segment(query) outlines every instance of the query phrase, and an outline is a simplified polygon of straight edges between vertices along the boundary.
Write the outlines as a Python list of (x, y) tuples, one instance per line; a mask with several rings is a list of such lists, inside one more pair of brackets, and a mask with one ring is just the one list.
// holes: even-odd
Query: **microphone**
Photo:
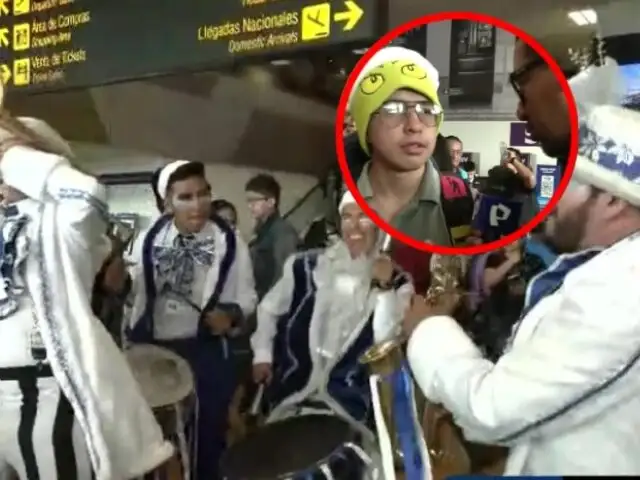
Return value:
[(509, 199), (496, 195), (480, 194), (476, 200), (474, 215), (472, 223), (472, 228), (481, 232), (481, 236), (485, 242), (491, 242), (516, 231), (520, 225), (520, 219), (522, 208), (522, 202), (517, 200)]

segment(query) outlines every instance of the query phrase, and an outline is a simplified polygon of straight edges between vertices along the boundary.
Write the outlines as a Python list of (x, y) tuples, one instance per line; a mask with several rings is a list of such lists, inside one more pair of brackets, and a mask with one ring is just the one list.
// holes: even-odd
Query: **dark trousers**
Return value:
[(193, 371), (198, 405), (195, 422), (190, 422), (195, 428), (192, 462), (193, 475), (191, 480), (214, 480), (219, 478), (218, 468), (220, 457), (226, 446), (225, 438), (228, 425), (228, 409), (237, 384), (233, 358), (230, 349), (224, 347), (222, 339), (213, 338), (181, 340), (158, 342), (158, 345), (169, 349), (187, 360)]

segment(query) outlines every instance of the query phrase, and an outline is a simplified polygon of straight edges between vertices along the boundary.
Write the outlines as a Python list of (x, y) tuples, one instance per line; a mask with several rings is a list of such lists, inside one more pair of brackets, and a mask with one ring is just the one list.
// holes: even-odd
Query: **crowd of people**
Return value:
[[(614, 104), (582, 111), (583, 144), (571, 186), (545, 223), (511, 246), (484, 255), (449, 257), (433, 255), (388, 240), (348, 190), (338, 196), (335, 234), (318, 248), (306, 249), (297, 232), (280, 213), (280, 185), (271, 175), (256, 175), (245, 185), (246, 204), (256, 223), (249, 243), (238, 234), (236, 207), (225, 200), (212, 201), (212, 188), (202, 163), (180, 160), (158, 169), (152, 181), (159, 215), (134, 244), (133, 264), (128, 268), (122, 260), (122, 245), (105, 235), (109, 219), (104, 186), (72, 165), (73, 152), (64, 140), (43, 122), (0, 115), (0, 167), (3, 204), (0, 327), (0, 469), (21, 479), (107, 480), (137, 478), (162, 467), (177, 453), (183, 478), (194, 480), (257, 478), (389, 478), (380, 399), (363, 358), (381, 345), (405, 347), (408, 364), (399, 361), (395, 392), (394, 417), (404, 421), (398, 440), (407, 479), (427, 479), (433, 443), (427, 412), (435, 403), (447, 412), (470, 453), (475, 443), (507, 447), (505, 475), (635, 474), (639, 472), (638, 296), (628, 289), (640, 281), (640, 149), (631, 150), (633, 129), (640, 125), (638, 115)], [(488, 197), (520, 203), (517, 226), (532, 219), (534, 177), (518, 150), (508, 148), (482, 187), (473, 178), (474, 168), (461, 165), (463, 139), (438, 135), (443, 111), (438, 96), (438, 71), (420, 54), (397, 46), (378, 51), (358, 78), (348, 108), (354, 124), (345, 126), (348, 163), (359, 192), (385, 222), (420, 240), (449, 246), (490, 241), (511, 232), (491, 229), (481, 215)], [(570, 142), (569, 116), (560, 86), (544, 62), (525, 43), (517, 41), (511, 82), (519, 97), (518, 114), (547, 154), (566, 164)], [(168, 430), (161, 428), (127, 361), (126, 351), (150, 343), (186, 361), (194, 380), (196, 406)], [(616, 65), (611, 61), (585, 70), (573, 80), (578, 92), (606, 88)], [(229, 445), (230, 419), (255, 416), (262, 419), (255, 436), (237, 435)], [(410, 400), (409, 370), (427, 401), (425, 412)], [(455, 276), (454, 288), (443, 288), (442, 275)], [(113, 315), (123, 318), (121, 329), (112, 327)], [(445, 258), (455, 259), (456, 269), (447, 270)]]

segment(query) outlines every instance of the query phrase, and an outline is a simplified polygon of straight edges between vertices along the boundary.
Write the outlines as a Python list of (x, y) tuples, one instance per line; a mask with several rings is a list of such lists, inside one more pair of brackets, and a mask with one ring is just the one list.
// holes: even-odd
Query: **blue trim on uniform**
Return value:
[[(226, 247), (224, 255), (221, 261), (218, 277), (216, 285), (203, 310), (203, 315), (219, 307), (229, 314), (237, 322), (239, 314), (241, 317), (241, 310), (239, 305), (227, 303), (219, 305), (219, 300), (223, 291), (236, 258), (237, 248), (237, 239), (235, 231), (225, 222), (221, 219), (214, 217), (211, 221), (222, 231), (225, 236), (225, 243)], [(198, 331), (198, 335), (202, 337), (211, 337), (210, 331), (203, 321), (203, 316), (201, 316)]]
[(586, 263), (604, 250), (599, 248), (584, 251), (574, 254), (561, 255), (556, 260), (549, 268), (532, 279), (527, 289), (523, 313), (521, 317), (524, 317), (540, 301), (556, 291), (561, 287), (567, 275), (573, 270)]
[(315, 294), (317, 289), (312, 277), (319, 256), (319, 252), (308, 252), (297, 257), (292, 264), (294, 283), (292, 301), (288, 312), (278, 320), (273, 350), (273, 365), (274, 379), (271, 383), (267, 393), (268, 409), (271, 410), (291, 395), (303, 389), (306, 385), (313, 366), (309, 342), (309, 329), (315, 305)]
[[(170, 215), (164, 215), (157, 219), (145, 236), (142, 246), (142, 258), (143, 276), (146, 299), (145, 307), (141, 316), (130, 332), (130, 340), (137, 343), (153, 342), (154, 329), (154, 308), (158, 295), (155, 278), (153, 255), (154, 241), (162, 229), (174, 218)], [(219, 274), (213, 291), (203, 310), (203, 314), (216, 308), (219, 298), (222, 293), (235, 260), (237, 249), (236, 233), (221, 220), (213, 219), (213, 223), (225, 234), (226, 248), (220, 266)], [(198, 336), (212, 337), (201, 320), (198, 330)], [(236, 314), (239, 308), (236, 304), (226, 304), (223, 308)]]
[(23, 292), (23, 289), (17, 289), (15, 283), (15, 265), (18, 258), (17, 242), (19, 235), (27, 224), (30, 219), (25, 215), (19, 216), (17, 209), (10, 211), (7, 209), (5, 221), (0, 230), (0, 280), (4, 285), (4, 290), (5, 294), (4, 298), (0, 298), (0, 320), (5, 319), (17, 311), (19, 306), (17, 297)]
[[(267, 393), (268, 410), (272, 410), (288, 397), (301, 391), (307, 386), (313, 367), (309, 341), (311, 321), (314, 312), (317, 288), (313, 280), (313, 272), (317, 264), (319, 254), (306, 252), (297, 257), (293, 263), (293, 275), (294, 279), (293, 296), (288, 313), (281, 317), (278, 322), (273, 351), (274, 376)], [(374, 343), (372, 315), (370, 319), (330, 372), (326, 391), (353, 419), (373, 427), (373, 421), (368, 368), (359, 361), (361, 357)], [(406, 273), (397, 271), (392, 281), (395, 290), (411, 281)]]

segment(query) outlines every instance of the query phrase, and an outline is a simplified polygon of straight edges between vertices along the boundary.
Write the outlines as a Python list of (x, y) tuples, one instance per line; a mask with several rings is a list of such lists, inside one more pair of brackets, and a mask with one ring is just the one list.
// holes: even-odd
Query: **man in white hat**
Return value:
[[(396, 268), (388, 257), (378, 254), (378, 232), (374, 224), (362, 211), (348, 191), (339, 204), (341, 240), (324, 251), (311, 251), (291, 256), (285, 265), (282, 277), (260, 303), (257, 314), (257, 329), (251, 340), (254, 354), (254, 381), (267, 384), (265, 396), (268, 421), (277, 421), (288, 417), (313, 413), (329, 413), (343, 418), (367, 438), (372, 439), (373, 426), (367, 422), (372, 419), (371, 402), (367, 369), (358, 361), (364, 352), (375, 343), (392, 338), (399, 333), (399, 322), (413, 293), (413, 287), (408, 276)], [(298, 331), (294, 337), (278, 326), (286, 323), (289, 327), (286, 331)], [(383, 311), (374, 311), (379, 299), (384, 302)]]
[(211, 220), (211, 189), (202, 163), (180, 160), (163, 167), (158, 176), (157, 191), (164, 203), (164, 215), (155, 221), (139, 242), (140, 252), (136, 257), (140, 259), (132, 271), (133, 301), (129, 341), (151, 343), (170, 349), (188, 361), (194, 373), (198, 400), (196, 456), (193, 460), (195, 479), (217, 479), (218, 460), (225, 444), (228, 407), (237, 384), (233, 360), (229, 346), (229, 335), (255, 310), (256, 296), (250, 258), (247, 246), (232, 228), (221, 219)]
[(471, 441), (511, 447), (505, 475), (632, 475), (640, 473), (640, 325), (640, 297), (637, 293), (640, 277), (640, 114), (620, 106), (618, 66), (609, 58), (603, 67), (591, 66), (570, 81), (580, 109), (580, 153), (571, 185), (547, 223), (547, 237), (562, 254), (546, 271), (533, 278), (527, 289), (524, 311), (507, 350), (495, 363), (488, 361), (449, 315), (456, 298), (445, 298), (440, 305), (429, 306), (417, 300), (405, 320), (405, 331), (411, 335), (407, 354), (418, 384), (430, 400), (443, 403)]
[(0, 395), (0, 476), (12, 470), (21, 479), (107, 480), (131, 478), (143, 475), (166, 461), (172, 453), (124, 358), (102, 325), (92, 313), (90, 303), (91, 288), (96, 274), (106, 255), (107, 208), (104, 189), (95, 179), (75, 169), (68, 159), (73, 155), (69, 146), (48, 124), (36, 119), (15, 119), (2, 109), (2, 89), (0, 84), (0, 166), (3, 215), (0, 224)]

